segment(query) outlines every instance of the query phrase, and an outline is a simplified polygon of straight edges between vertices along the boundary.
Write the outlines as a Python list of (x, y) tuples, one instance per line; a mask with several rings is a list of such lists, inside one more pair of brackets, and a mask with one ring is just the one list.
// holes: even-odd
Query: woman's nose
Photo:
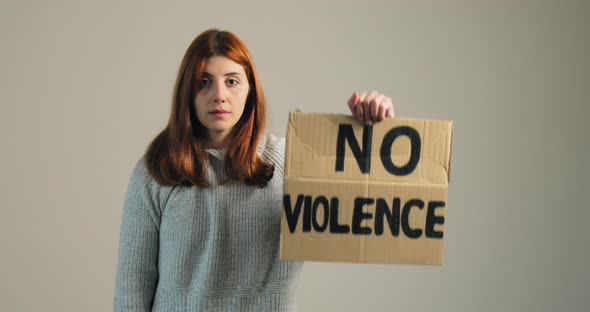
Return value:
[(223, 85), (219, 85), (215, 88), (215, 92), (213, 100), (214, 100), (214, 103), (218, 104), (225, 103), (226, 99), (225, 93), (225, 89)]

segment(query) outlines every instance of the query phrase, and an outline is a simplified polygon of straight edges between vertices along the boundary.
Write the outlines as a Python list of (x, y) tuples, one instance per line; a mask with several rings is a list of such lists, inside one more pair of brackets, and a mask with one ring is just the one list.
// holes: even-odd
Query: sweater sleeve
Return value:
[(267, 138), (265, 142), (265, 150), (263, 156), (271, 161), (275, 166), (275, 174), (283, 181), (283, 175), (285, 156), (285, 137), (277, 137), (271, 134)]
[(154, 182), (148, 172), (142, 158), (136, 166), (131, 176), (126, 194), (123, 208), (120, 232), (119, 252), (115, 285), (114, 306), (114, 312), (146, 312), (151, 310), (158, 281), (159, 212), (159, 205), (155, 190)]

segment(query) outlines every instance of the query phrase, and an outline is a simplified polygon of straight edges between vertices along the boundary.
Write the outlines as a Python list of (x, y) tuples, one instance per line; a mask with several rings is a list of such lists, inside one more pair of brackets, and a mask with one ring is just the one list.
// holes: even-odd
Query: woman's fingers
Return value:
[(379, 106), (378, 115), (379, 122), (380, 121), (382, 121), (386, 116), (386, 108), (383, 106)]
[(354, 117), (363, 123), (370, 124), (381, 121), (385, 118), (394, 116), (393, 105), (391, 99), (383, 94), (376, 91), (372, 91), (367, 93), (363, 92), (360, 93), (354, 92), (348, 101), (349, 108)]
[(382, 120), (382, 117), (380, 120), (379, 115), (379, 110), (385, 97), (383, 94), (379, 93), (374, 97), (376, 98), (371, 99), (370, 103), (371, 109), (371, 113), (372, 121), (376, 122)]
[(386, 100), (387, 102), (383, 105), (386, 109), (386, 113), (385, 116), (388, 117), (395, 117), (394, 109), (393, 104), (391, 98), (387, 98)]
[(355, 91), (351, 97), (349, 98), (348, 103), (349, 108), (352, 114), (355, 115), (356, 113), (356, 106), (358, 102), (359, 98), (359, 94)]
[(359, 121), (364, 123), (364, 109), (363, 105), (358, 105), (354, 108), (356, 109), (354, 116), (354, 117), (358, 119)]
[(363, 104), (364, 101), (367, 95), (365, 92), (363, 92), (359, 94), (359, 98), (357, 104), (356, 103), (357, 112), (357, 116), (358, 120), (364, 123), (365, 121), (365, 108)]

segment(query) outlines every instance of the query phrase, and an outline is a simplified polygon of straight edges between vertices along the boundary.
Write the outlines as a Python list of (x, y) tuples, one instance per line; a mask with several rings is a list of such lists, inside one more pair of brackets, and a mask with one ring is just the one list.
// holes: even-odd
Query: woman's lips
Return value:
[(209, 116), (210, 115), (216, 118), (220, 118), (224, 117), (229, 114), (229, 112), (222, 110), (216, 110), (209, 112)]

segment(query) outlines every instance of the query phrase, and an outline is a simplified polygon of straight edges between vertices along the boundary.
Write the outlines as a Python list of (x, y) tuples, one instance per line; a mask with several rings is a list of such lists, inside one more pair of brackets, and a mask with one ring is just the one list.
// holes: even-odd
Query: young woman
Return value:
[[(230, 32), (211, 29), (200, 34), (189, 47), (181, 64), (175, 87), (171, 114), (167, 126), (153, 141), (135, 167), (130, 179), (123, 209), (114, 305), (117, 311), (295, 311), (294, 294), (302, 262), (278, 260), (283, 183), (284, 140), (264, 133), (266, 113), (263, 91), (250, 54), (242, 41)], [(355, 92), (347, 103), (351, 111), (359, 120), (368, 123), (393, 115), (393, 106), (390, 98), (376, 92), (359, 94)]]

